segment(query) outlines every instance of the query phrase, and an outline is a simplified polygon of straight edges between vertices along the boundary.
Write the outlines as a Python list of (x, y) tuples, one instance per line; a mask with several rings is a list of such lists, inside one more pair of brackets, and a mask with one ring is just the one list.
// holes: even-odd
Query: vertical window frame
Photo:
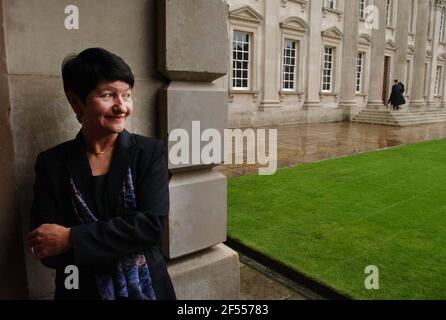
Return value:
[[(297, 40), (285, 37), (283, 40), (282, 61), (282, 69), (281, 86), (281, 90), (286, 91), (292, 92), (297, 90), (298, 86), (297, 77), (297, 73), (299, 58), (299, 43)], [(293, 44), (294, 48), (289, 49), (286, 45), (288, 41)], [(288, 66), (293, 72), (285, 71)], [(288, 86), (288, 88), (286, 84), (291, 84), (292, 87)], [(286, 55), (289, 50), (290, 55)], [(294, 60), (294, 64), (291, 63), (292, 60)], [(286, 62), (290, 59), (288, 63)], [(288, 79), (286, 79), (287, 77), (288, 74)], [(292, 81), (291, 78), (291, 74), (292, 76)]]
[(434, 96), (440, 96), (441, 84), (442, 84), (441, 82), (442, 78), (443, 70), (442, 66), (437, 66), (436, 75), (434, 91)]
[[(253, 35), (251, 32), (234, 28), (233, 30), (233, 34), (231, 62), (231, 89), (241, 91), (245, 90), (250, 90), (251, 88), (252, 49)], [(235, 49), (234, 47), (238, 43), (243, 44), (248, 44), (248, 51), (246, 52), (244, 47), (241, 51)], [(244, 41), (238, 41), (241, 39), (236, 37), (237, 32), (239, 34), (248, 35), (248, 42)], [(243, 73), (245, 70), (247, 73), (247, 78), (243, 77)], [(241, 76), (237, 78), (237, 71), (240, 71)], [(244, 60), (245, 52), (247, 54), (248, 60)], [(241, 86), (237, 86), (237, 81), (240, 80)], [(242, 56), (242, 59), (238, 59), (239, 52)], [(242, 67), (245, 62), (247, 64), (247, 68)], [(240, 63), (241, 67), (239, 68), (237, 67), (237, 63)], [(246, 86), (243, 86), (243, 81), (246, 81)], [(234, 59), (234, 52), (236, 56), (236, 59)]]
[(361, 19), (365, 19), (366, 9), (367, 5), (366, 0), (359, 0), (359, 18)]
[(393, 0), (386, 0), (386, 26), (388, 27), (392, 27), (393, 23)]
[(337, 5), (336, 0), (324, 0), (324, 8), (326, 8), (330, 9), (335, 10), (337, 9)]
[(356, 62), (357, 60), (356, 67), (356, 94), (362, 94), (364, 91), (364, 77), (365, 71), (366, 53), (363, 51), (359, 51), (358, 50)]
[[(335, 70), (336, 66), (336, 47), (328, 45), (324, 45), (323, 49), (324, 49), (322, 64), (322, 73), (321, 88), (321, 92), (326, 93), (333, 93), (334, 91)], [(329, 66), (329, 68), (326, 67)]]

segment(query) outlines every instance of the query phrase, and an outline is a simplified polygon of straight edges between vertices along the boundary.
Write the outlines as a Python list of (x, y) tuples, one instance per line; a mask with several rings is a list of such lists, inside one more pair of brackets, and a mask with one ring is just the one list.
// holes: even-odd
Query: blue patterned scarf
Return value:
[[(102, 300), (132, 299), (135, 300), (156, 300), (155, 292), (152, 286), (152, 280), (144, 253), (138, 253), (120, 259), (111, 274), (99, 275), (95, 275), (97, 288)], [(72, 199), (74, 209), (80, 221), (84, 224), (99, 221), (93, 213), (88, 207), (82, 195), (77, 188), (72, 178), (70, 176), (70, 188)], [(120, 196), (122, 197), (124, 208), (133, 210), (136, 209), (136, 198), (134, 190), (131, 169), (129, 168), (121, 190)]]

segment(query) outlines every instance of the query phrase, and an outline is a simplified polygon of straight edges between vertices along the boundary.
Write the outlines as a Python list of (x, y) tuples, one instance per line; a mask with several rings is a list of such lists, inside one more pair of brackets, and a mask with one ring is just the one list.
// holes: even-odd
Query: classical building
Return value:
[[(446, 113), (442, 111), (446, 105), (446, 75), (445, 0), (231, 0), (227, 0), (230, 8), (229, 17), (229, 38), (231, 51), (230, 72), (224, 79), (219, 80), (229, 93), (229, 127), (239, 127), (356, 120), (365, 122), (410, 124), (437, 121), (446, 121)], [(407, 103), (399, 113), (389, 111), (386, 104), (395, 78), (405, 83), (405, 96)]]

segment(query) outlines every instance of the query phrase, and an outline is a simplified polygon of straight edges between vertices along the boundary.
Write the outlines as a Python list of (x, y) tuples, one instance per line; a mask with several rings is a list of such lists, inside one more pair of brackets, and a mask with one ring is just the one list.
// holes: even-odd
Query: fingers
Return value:
[(49, 252), (48, 254), (47, 250), (44, 249), (40, 251), (36, 251), (35, 249), (34, 257), (35, 259), (40, 260), (41, 260), (49, 256)]
[(52, 255), (51, 252), (50, 248), (41, 244), (36, 244), (38, 245), (32, 246), (30, 248), (31, 253), (35, 259), (40, 260), (47, 257)]
[(29, 244), (33, 243), (36, 241), (42, 240), (43, 236), (49, 231), (49, 224), (43, 224), (29, 233), (27, 239)]

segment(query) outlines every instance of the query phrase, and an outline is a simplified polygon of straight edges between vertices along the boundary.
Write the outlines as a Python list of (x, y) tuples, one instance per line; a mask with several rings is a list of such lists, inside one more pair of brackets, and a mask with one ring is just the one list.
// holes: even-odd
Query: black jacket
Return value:
[[(125, 130), (118, 135), (108, 175), (107, 190), (110, 212), (108, 221), (100, 221), (81, 225), (74, 211), (69, 190), (69, 177), (71, 176), (86, 202), (89, 208), (93, 208), (91, 181), (92, 174), (86, 153), (81, 130), (75, 139), (61, 144), (39, 154), (35, 166), (34, 198), (31, 211), (31, 224), (33, 229), (44, 223), (53, 223), (71, 228), (70, 237), (73, 249), (61, 255), (41, 260), (45, 266), (56, 269), (56, 299), (93, 299), (98, 298), (93, 276), (96, 272), (107, 272), (117, 261), (121, 257), (140, 252), (145, 252), (157, 299), (175, 299), (175, 294), (166, 267), (165, 261), (159, 250), (166, 216), (169, 210), (169, 177), (166, 165), (164, 145), (161, 141), (130, 133)], [(124, 178), (129, 166), (131, 167), (137, 203), (137, 210), (126, 210), (117, 202)], [(80, 272), (80, 290), (66, 290), (64, 284), (65, 276), (64, 272), (67, 265), (76, 265)]]
[(404, 91), (404, 88), (402, 84), (400, 83), (396, 83), (398, 84), (393, 85), (391, 95), (388, 101), (388, 103), (390, 103), (395, 106), (403, 105), (406, 104), (406, 101), (403, 95)]

